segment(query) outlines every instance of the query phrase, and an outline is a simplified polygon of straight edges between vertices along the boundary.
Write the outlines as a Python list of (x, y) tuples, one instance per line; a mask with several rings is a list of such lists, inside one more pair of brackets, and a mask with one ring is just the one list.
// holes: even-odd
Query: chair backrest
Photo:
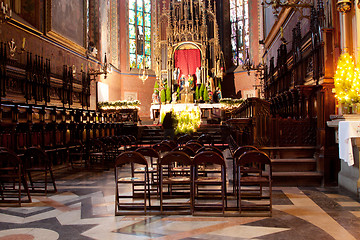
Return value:
[(97, 139), (91, 139), (89, 142), (89, 148), (91, 152), (105, 152), (106, 148), (105, 144), (101, 141)]
[(178, 146), (176, 142), (173, 140), (163, 140), (162, 143), (166, 143), (172, 147), (172, 149), (176, 148)]
[(153, 149), (155, 149), (158, 153), (167, 152), (171, 151), (172, 149), (172, 148), (169, 144), (161, 142), (162, 143), (160, 143), (153, 145)]
[(256, 147), (248, 145), (244, 146), (242, 146), (237, 148), (234, 153), (233, 158), (236, 159), (240, 157), (243, 153), (250, 151), (259, 151)]
[(181, 164), (184, 165), (192, 165), (192, 162), (190, 156), (183, 152), (179, 151), (171, 151), (173, 152), (169, 152), (162, 157), (159, 164), (162, 165), (169, 165), (176, 162)]
[(123, 164), (132, 163), (138, 164), (145, 165), (147, 166), (148, 164), (144, 156), (138, 152), (132, 151), (127, 151), (120, 154), (120, 155), (116, 157), (115, 163), (115, 167), (116, 167)]
[(272, 164), (270, 159), (266, 153), (259, 151), (252, 150), (254, 151), (250, 151), (246, 152), (240, 156), (236, 163), (237, 163), (238, 166), (241, 166), (249, 164), (266, 164), (270, 166), (270, 170), (271, 170)]
[(14, 153), (5, 151), (1, 151), (0, 154), (0, 168), (9, 168), (7, 167), (15, 168), (19, 168), (21, 164), (21, 162), (20, 160)]
[(210, 134), (205, 134), (205, 133), (201, 135), (200, 135), (197, 140), (201, 143), (204, 144), (211, 144), (212, 146), (213, 140)]
[(190, 156), (194, 156), (196, 155), (194, 150), (191, 148), (187, 146), (179, 146), (175, 148), (171, 151), (179, 151), (184, 152)]
[(201, 148), (203, 147), (203, 145), (197, 142), (189, 142), (184, 146), (187, 146), (191, 148), (196, 152), (197, 151)]
[(27, 149), (24, 154), (24, 161), (23, 163), (25, 167), (26, 170), (26, 168), (41, 167), (47, 167), (51, 165), (50, 161), (47, 155), (42, 149), (35, 147), (31, 147)]
[(196, 154), (201, 153), (199, 152), (209, 151), (213, 151), (217, 153), (221, 156), (223, 156), (223, 155), (222, 151), (218, 148), (214, 146), (203, 146), (203, 147), (198, 150), (197, 150)]
[(186, 134), (182, 136), (180, 136), (177, 140), (178, 144), (182, 145), (186, 143), (187, 142), (193, 138), (189, 135), (187, 134)]
[(158, 158), (158, 159), (160, 158), (158, 152), (154, 149), (151, 147), (142, 147), (135, 150), (135, 151), (141, 154), (146, 157)]
[(195, 155), (193, 162), (194, 165), (199, 165), (206, 164), (204, 165), (211, 164), (216, 164), (221, 165), (225, 167), (225, 162), (223, 157), (217, 153), (213, 151), (204, 151)]

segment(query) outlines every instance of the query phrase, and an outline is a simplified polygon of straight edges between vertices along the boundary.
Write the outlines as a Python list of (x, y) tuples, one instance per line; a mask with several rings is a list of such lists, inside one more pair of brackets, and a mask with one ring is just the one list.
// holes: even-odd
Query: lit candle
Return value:
[(25, 45), (26, 39), (24, 36), (22, 43), (22, 49), (25, 49)]

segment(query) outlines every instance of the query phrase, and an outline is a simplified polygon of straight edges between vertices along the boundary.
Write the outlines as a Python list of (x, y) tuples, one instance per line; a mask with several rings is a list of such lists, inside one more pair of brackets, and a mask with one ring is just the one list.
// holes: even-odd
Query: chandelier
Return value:
[(308, 18), (311, 16), (305, 16), (303, 10), (305, 9), (309, 9), (313, 7), (314, 6), (313, 1), (314, 0), (264, 0), (261, 5), (267, 5), (267, 7), (272, 7), (274, 16), (277, 18), (279, 17), (279, 14), (283, 8), (287, 9), (290, 8), (301, 13), (301, 18)]

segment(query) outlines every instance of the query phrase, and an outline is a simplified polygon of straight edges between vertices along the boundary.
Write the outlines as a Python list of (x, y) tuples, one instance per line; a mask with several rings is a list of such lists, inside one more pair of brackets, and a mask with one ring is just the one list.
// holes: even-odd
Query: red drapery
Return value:
[(184, 50), (177, 50), (176, 49), (174, 59), (175, 57), (175, 68), (179, 68), (180, 70), (179, 79), (183, 74), (187, 78), (189, 74), (194, 75), (197, 67), (201, 68), (201, 63), (200, 50), (198, 49), (186, 49)]

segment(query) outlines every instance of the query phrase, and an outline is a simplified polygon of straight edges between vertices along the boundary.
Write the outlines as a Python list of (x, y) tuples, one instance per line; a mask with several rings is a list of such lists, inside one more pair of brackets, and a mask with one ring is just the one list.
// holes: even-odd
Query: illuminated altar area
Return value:
[(218, 102), (221, 97), (221, 82), (223, 78), (224, 70), (224, 60), (219, 41), (219, 32), (216, 15), (216, 4), (213, 5), (206, 1), (196, 0), (172, 0), (168, 2), (164, 1), (162, 6), (156, 19), (155, 60), (155, 69), (157, 85), (154, 89), (153, 104), (160, 102), (165, 103), (209, 103)]

